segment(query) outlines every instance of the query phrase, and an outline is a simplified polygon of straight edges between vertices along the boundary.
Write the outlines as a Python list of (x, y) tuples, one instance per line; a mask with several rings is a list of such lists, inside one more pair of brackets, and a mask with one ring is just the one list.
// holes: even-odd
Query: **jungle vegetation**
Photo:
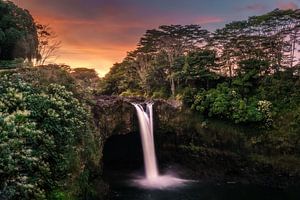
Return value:
[[(41, 49), (48, 45), (42, 32), (48, 28), (36, 23), (28, 11), (18, 7), (11, 2), (0, 0), (0, 182), (0, 199), (83, 199), (93, 195), (93, 190), (90, 184), (93, 168), (98, 165), (101, 159), (100, 147), (101, 137), (93, 121), (91, 110), (94, 95), (142, 96), (148, 98), (175, 99), (182, 102), (186, 109), (206, 119), (222, 121), (227, 126), (248, 128), (256, 131), (253, 135), (245, 137), (252, 150), (259, 154), (292, 157), (295, 163), (299, 163), (300, 147), (300, 69), (299, 55), (300, 35), (300, 10), (281, 10), (277, 9), (263, 15), (250, 17), (246, 20), (232, 22), (213, 32), (204, 29), (198, 25), (162, 25), (156, 29), (148, 30), (141, 38), (135, 50), (130, 52), (122, 62), (115, 64), (104, 78), (100, 79), (94, 70), (82, 68), (73, 69), (68, 66), (51, 65), (33, 66), (32, 61), (37, 58), (41, 64), (45, 62), (41, 54)], [(191, 144), (192, 148), (197, 149), (196, 144)], [(61, 45), (57, 41), (51, 44)]]

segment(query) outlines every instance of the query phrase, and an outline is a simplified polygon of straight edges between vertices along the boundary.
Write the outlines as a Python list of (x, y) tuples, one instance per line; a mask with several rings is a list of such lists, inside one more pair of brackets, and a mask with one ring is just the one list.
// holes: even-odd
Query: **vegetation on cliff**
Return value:
[[(87, 199), (95, 194), (91, 184), (93, 179), (101, 169), (101, 153), (105, 135), (103, 129), (117, 127), (119, 131), (131, 125), (130, 113), (124, 110), (114, 113), (114, 119), (108, 117), (104, 107), (97, 105), (99, 113), (91, 113), (95, 95), (143, 96), (149, 98), (175, 99), (184, 103), (183, 112), (172, 111), (176, 116), (168, 116), (169, 109), (162, 106), (158, 115), (159, 133), (158, 142), (163, 141), (168, 145), (174, 145), (183, 151), (186, 156), (195, 160), (201, 155), (209, 155), (208, 162), (220, 155), (229, 160), (237, 155), (241, 157), (247, 156), (248, 162), (275, 165), (284, 170), (299, 169), (300, 141), (300, 65), (297, 55), (300, 43), (300, 10), (275, 10), (264, 15), (251, 17), (247, 20), (230, 23), (212, 33), (197, 25), (166, 25), (147, 31), (141, 39), (136, 50), (132, 51), (121, 63), (116, 63), (101, 81), (95, 70), (82, 68), (73, 69), (64, 65), (48, 65), (33, 67), (31, 61), (35, 58), (45, 62), (40, 53), (46, 39), (40, 40), (37, 34), (48, 28), (36, 24), (28, 11), (19, 8), (11, 2), (0, 0), (0, 168), (0, 199)], [(127, 122), (118, 126), (117, 122)], [(191, 117), (186, 117), (185, 110)], [(124, 116), (117, 116), (120, 112)]]
[(191, 108), (195, 113), (199, 113), (204, 117), (223, 121), (256, 130), (257, 138), (255, 143), (268, 147), (270, 151), (299, 155), (300, 145), (299, 117), (300, 91), (300, 66), (298, 53), (300, 40), (300, 10), (281, 10), (277, 9), (263, 15), (250, 17), (246, 20), (229, 23), (223, 28), (210, 32), (197, 25), (179, 25), (161, 26), (157, 29), (148, 30), (141, 39), (136, 50), (129, 52), (123, 62), (115, 64), (104, 78), (102, 84), (101, 93), (129, 96), (138, 95), (155, 98), (170, 98), (182, 101), (187, 108)]
[[(86, 99), (78, 98), (79, 94), (85, 98), (89, 97), (88, 93), (84, 93), (77, 88), (76, 81), (65, 68), (57, 66), (46, 66), (34, 69), (28, 69), (11, 72), (1, 73), (0, 100), (0, 170), (1, 183), (0, 197), (6, 199), (62, 199), (57, 196), (63, 196), (68, 197), (86, 195), (89, 189), (89, 170), (100, 163), (99, 144), (97, 144), (98, 138), (91, 114), (90, 108)], [(44, 76), (36, 76), (42, 74)]]
[[(277, 9), (263, 15), (250, 17), (246, 20), (233, 22), (225, 25), (225, 27), (212, 32), (203, 29), (197, 25), (166, 25), (147, 31), (140, 40), (136, 49), (128, 54), (126, 58), (120, 63), (116, 63), (104, 78), (100, 92), (109, 95), (134, 96), (138, 95), (153, 98), (176, 99), (183, 102), (187, 110), (191, 109), (197, 119), (190, 123), (190, 118), (170, 122), (174, 127), (160, 127), (169, 138), (161, 136), (163, 142), (168, 140), (189, 150), (191, 155), (198, 154), (198, 149), (218, 152), (222, 151), (237, 154), (242, 158), (248, 158), (248, 165), (255, 162), (284, 170), (291, 169), (299, 169), (300, 141), (300, 125), (299, 121), (300, 113), (300, 65), (299, 60), (300, 32), (300, 10), (281, 10)], [(169, 132), (176, 132), (176, 139), (172, 139), (173, 135)], [(175, 126), (179, 123), (181, 127)]]

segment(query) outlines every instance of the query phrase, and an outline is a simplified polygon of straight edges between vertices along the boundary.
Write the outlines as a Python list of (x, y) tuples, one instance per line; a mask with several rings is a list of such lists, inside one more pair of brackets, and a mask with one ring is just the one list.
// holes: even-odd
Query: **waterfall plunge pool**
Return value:
[(110, 184), (110, 194), (109, 199), (112, 200), (300, 200), (300, 192), (298, 188), (280, 189), (276, 189), (261, 187), (253, 185), (233, 184), (223, 184), (213, 183), (206, 180), (200, 181), (202, 180), (188, 182), (183, 185), (181, 183), (180, 187), (169, 187), (160, 189), (158, 188), (153, 189), (140, 187), (135, 184), (134, 181), (137, 177), (145, 175), (142, 169), (140, 170), (111, 170), (105, 172), (105, 180)]
[[(104, 148), (104, 180), (110, 185), (110, 200), (193, 200), (300, 200), (300, 192), (299, 188), (279, 189), (273, 189), (251, 185), (235, 184), (221, 184), (207, 179), (187, 182), (178, 187), (173, 187), (150, 189), (137, 186), (135, 180), (143, 180), (145, 174), (143, 164), (143, 155), (140, 134), (136, 132), (124, 135), (115, 135), (110, 137), (106, 142)], [(179, 177), (184, 178), (185, 171), (183, 166), (169, 166), (165, 164), (158, 169), (163, 175), (177, 173), (173, 176), (179, 175)]]
[[(110, 199), (113, 200), (199, 200), (300, 200), (300, 192), (298, 188), (280, 189), (274, 189), (251, 185), (235, 184), (221, 184), (198, 180), (196, 181), (189, 181), (179, 178), (170, 172), (159, 173), (156, 163), (153, 134), (152, 116), (149, 107), (146, 112), (142, 107), (136, 107), (139, 117), (140, 129), (142, 130), (140, 135), (136, 133), (123, 136), (113, 136), (107, 142), (104, 148), (104, 180), (110, 184)], [(148, 144), (149, 140), (154, 144)]]

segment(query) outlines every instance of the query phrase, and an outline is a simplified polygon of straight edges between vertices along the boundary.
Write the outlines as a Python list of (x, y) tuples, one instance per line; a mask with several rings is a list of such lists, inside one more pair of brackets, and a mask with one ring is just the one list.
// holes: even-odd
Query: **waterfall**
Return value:
[(135, 106), (137, 113), (140, 129), (143, 151), (144, 158), (144, 162), (146, 178), (149, 179), (154, 179), (158, 177), (158, 171), (156, 158), (155, 151), (154, 139), (153, 122), (153, 103), (147, 103), (146, 106), (146, 112), (144, 109), (141, 104), (132, 104)]
[(135, 179), (134, 182), (137, 186), (145, 188), (156, 189), (162, 189), (172, 187), (178, 187), (183, 185), (189, 181), (187, 180), (181, 179), (174, 176), (174, 173), (165, 175), (159, 175), (158, 170), (155, 152), (154, 138), (153, 119), (153, 103), (146, 103), (146, 110), (144, 110), (143, 105), (139, 104), (132, 103), (136, 109), (138, 118), (142, 143), (143, 153), (144, 159), (145, 173), (146, 177)]

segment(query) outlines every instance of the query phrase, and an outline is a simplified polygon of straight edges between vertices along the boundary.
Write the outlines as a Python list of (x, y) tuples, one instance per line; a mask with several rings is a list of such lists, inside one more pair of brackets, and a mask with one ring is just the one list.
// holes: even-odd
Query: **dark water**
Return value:
[(111, 190), (110, 199), (113, 200), (300, 200), (300, 188), (278, 189), (274, 189), (255, 186), (251, 185), (231, 184), (215, 184), (198, 181), (191, 182), (181, 187), (170, 189), (166, 189), (162, 190), (158, 189), (154, 190), (144, 189), (136, 187), (131, 184), (132, 175), (128, 174), (122, 174), (119, 172), (112, 172), (106, 176), (106, 180), (110, 183)]
[[(251, 185), (231, 184), (213, 184), (206, 181), (199, 181), (191, 182), (182, 187), (165, 190), (149, 190), (136, 187), (132, 185), (132, 180), (138, 176), (142, 176), (144, 173), (142, 169), (143, 167), (143, 157), (139, 134), (135, 133), (136, 134), (118, 135), (110, 137), (107, 141), (104, 148), (104, 175), (105, 181), (109, 183), (111, 190), (110, 199), (113, 200), (300, 200), (300, 188), (295, 187), (283, 190), (266, 188)], [(186, 173), (180, 171), (180, 167), (177, 168), (173, 166), (170, 170), (184, 175)], [(166, 170), (169, 171), (169, 165)]]

